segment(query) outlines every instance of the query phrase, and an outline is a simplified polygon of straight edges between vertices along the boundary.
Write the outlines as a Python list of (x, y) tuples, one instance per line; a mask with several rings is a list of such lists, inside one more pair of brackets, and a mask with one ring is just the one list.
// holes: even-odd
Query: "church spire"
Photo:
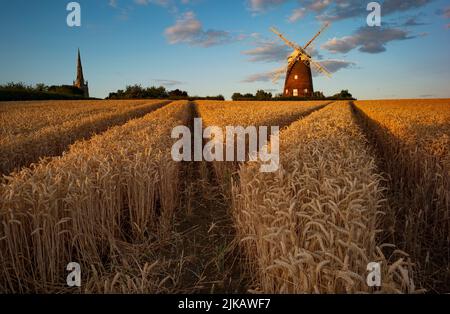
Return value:
[(82, 90), (85, 98), (89, 98), (89, 91), (88, 84), (84, 79), (83, 71), (80, 53), (80, 49), (78, 47), (77, 67), (77, 77), (75, 82), (74, 80), (74, 86)]
[(76, 86), (77, 85), (80, 89), (83, 85), (84, 87), (84, 79), (82, 65), (81, 60), (80, 51), (78, 48), (77, 70)]

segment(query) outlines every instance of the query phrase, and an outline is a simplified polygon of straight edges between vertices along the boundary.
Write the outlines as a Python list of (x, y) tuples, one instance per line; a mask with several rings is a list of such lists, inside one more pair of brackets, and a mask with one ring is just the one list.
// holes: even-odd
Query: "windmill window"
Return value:
[(304, 89), (304, 93), (307, 94), (308, 93), (308, 89)]
[(294, 97), (298, 96), (298, 89), (294, 89), (293, 92), (293, 96), (296, 96)]
[(288, 88), (287, 90), (286, 88), (286, 94), (290, 93), (289, 92)]
[(294, 79), (297, 80), (298, 80), (298, 75), (295, 75)]

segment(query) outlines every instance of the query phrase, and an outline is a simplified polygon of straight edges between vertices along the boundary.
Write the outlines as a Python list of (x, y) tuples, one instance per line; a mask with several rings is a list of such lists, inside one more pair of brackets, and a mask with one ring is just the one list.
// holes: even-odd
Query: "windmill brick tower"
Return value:
[(283, 93), (285, 97), (312, 97), (314, 92), (313, 85), (312, 75), (310, 66), (300, 61), (295, 61), (287, 70), (284, 91)]
[(87, 80), (85, 83), (82, 66), (80, 52), (79, 48), (78, 50), (77, 69), (77, 70), (77, 76), (76, 81), (73, 82), (73, 85), (83, 91), (83, 95), (85, 98), (89, 98), (89, 89)]

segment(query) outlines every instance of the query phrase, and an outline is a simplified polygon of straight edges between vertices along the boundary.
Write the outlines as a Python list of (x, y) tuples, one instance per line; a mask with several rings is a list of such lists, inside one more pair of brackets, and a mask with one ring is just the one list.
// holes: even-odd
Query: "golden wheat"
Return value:
[[(411, 107), (405, 102), (358, 102), (356, 107), (347, 102), (230, 102), (200, 101), (195, 104), (182, 101), (169, 104), (159, 101), (132, 101), (119, 108), (119, 102), (108, 106), (101, 102), (63, 102), (60, 110), (46, 102), (6, 103), (0, 105), (0, 118), (6, 122), (0, 131), (4, 138), (0, 143), (1, 162), (14, 167), (46, 155), (59, 155), (74, 141), (154, 110), (150, 114), (71, 145), (62, 156), (44, 159), (5, 178), (0, 186), (0, 291), (18, 293), (43, 292), (74, 292), (65, 288), (66, 266), (69, 262), (80, 262), (85, 282), (78, 292), (97, 293), (169, 293), (186, 289), (182, 282), (190, 268), (185, 266), (183, 241), (184, 234), (175, 232), (173, 217), (180, 200), (181, 179), (192, 183), (188, 177), (180, 178), (190, 166), (172, 161), (170, 150), (174, 140), (170, 137), (173, 126), (190, 125), (194, 117), (202, 117), (204, 126), (280, 126), (280, 169), (274, 173), (260, 173), (261, 162), (232, 163), (214, 162), (214, 169), (228, 200), (238, 239), (246, 259), (245, 267), (253, 280), (250, 291), (269, 293), (411, 293), (424, 291), (421, 271), (443, 271), (448, 262), (449, 225), (449, 159), (450, 111), (446, 99), (436, 103), (413, 101)], [(369, 288), (366, 283), (367, 265), (371, 262), (381, 262), (382, 288)], [(391, 180), (381, 173), (382, 159), (376, 159), (372, 145), (379, 148)], [(188, 214), (199, 195), (187, 192), (186, 197)], [(201, 163), (197, 172), (206, 179), (209, 169)], [(390, 194), (397, 197), (403, 208), (397, 208)], [(427, 288), (437, 289), (437, 284), (425, 282)], [(375, 142), (369, 142), (365, 135), (372, 135)], [(12, 143), (9, 152), (2, 143)], [(393, 233), (386, 243), (384, 235)]]
[[(57, 106), (53, 102), (45, 103), (41, 107), (37, 107), (37, 112), (31, 111), (35, 118), (31, 118), (25, 108), (20, 107), (19, 113), (15, 110), (7, 111), (5, 115), (12, 121), (4, 128), (3, 135), (0, 141), (0, 174), (6, 174), (37, 161), (42, 157), (59, 155), (74, 141), (89, 137), (96, 133), (104, 131), (111, 126), (124, 123), (128, 120), (142, 116), (160, 107), (168, 102), (155, 100), (147, 101), (116, 102), (96, 103), (92, 109), (87, 103), (76, 102), (72, 107), (72, 102), (64, 103), (61, 113), (50, 105)], [(20, 135), (13, 132), (5, 133), (5, 129), (12, 130), (17, 129), (24, 131)], [(45, 124), (37, 123), (37, 119), (42, 116)], [(27, 121), (26, 125), (17, 121)], [(45, 127), (46, 123), (50, 125)]]
[[(42, 161), (7, 178), (0, 190), (0, 290), (12, 292), (47, 292), (60, 290), (64, 285), (65, 266), (70, 262), (79, 262), (85, 271), (93, 269), (100, 278), (114, 270), (117, 265), (128, 265), (135, 262), (128, 252), (140, 245), (148, 248), (145, 244), (166, 237), (170, 232), (173, 213), (177, 205), (179, 165), (170, 158), (171, 129), (175, 126), (186, 124), (189, 116), (189, 108), (187, 102), (176, 102), (156, 111), (140, 119), (133, 120), (122, 126), (112, 128), (106, 132), (87, 141), (79, 142), (71, 146), (69, 151), (62, 156)], [(99, 286), (90, 286), (98, 292)]]
[(20, 134), (23, 135), (35, 132), (42, 128), (52, 126), (56, 124), (61, 124), (67, 121), (79, 119), (101, 113), (112, 112), (118, 109), (130, 108), (140, 105), (145, 104), (146, 100), (128, 100), (124, 101), (96, 100), (80, 100), (78, 101), (35, 101), (3, 102), (0, 103), (0, 140), (8, 136)]
[(421, 281), (432, 289), (437, 291), (447, 288), (450, 276), (450, 203), (450, 100), (405, 100), (401, 101), (359, 101), (355, 103), (363, 123), (376, 142), (385, 168), (390, 177), (389, 186), (396, 203), (391, 213), (391, 232), (390, 236), (397, 245), (412, 254), (421, 271)]
[(369, 153), (366, 139), (354, 121), (350, 105), (345, 102), (333, 104), (293, 124), (280, 134), (280, 153), (281, 167), (279, 171), (269, 174), (260, 173), (258, 163), (249, 163), (241, 167), (238, 180), (233, 187), (233, 212), (238, 233), (248, 258), (249, 268), (255, 282), (255, 290), (266, 293), (351, 293), (371, 291), (365, 282), (368, 262), (380, 262), (382, 266), (382, 286), (379, 292), (415, 292), (406, 252), (395, 252), (403, 257), (394, 262), (385, 259), (377, 241), (377, 232), (382, 216), (381, 210), (384, 200), (380, 182), (381, 178), (376, 169), (374, 157)]
[(228, 101), (197, 101), (197, 109), (200, 116), (206, 126), (217, 126), (221, 127), (232, 126), (277, 126), (284, 127), (303, 116), (329, 103), (329, 101), (320, 101), (298, 102), (293, 101), (287, 102), (268, 101), (266, 102), (236, 101), (232, 102)]
[[(264, 126), (278, 126), (282, 129), (291, 123), (330, 103), (329, 101), (324, 101), (294, 102), (296, 101), (282, 102), (273, 101), (265, 102), (239, 101), (235, 102), (219, 101), (198, 101), (196, 108), (199, 116), (203, 119), (203, 123), (205, 127), (212, 126), (217, 126), (223, 128), (227, 126), (240, 126), (244, 127), (253, 126), (257, 127)], [(238, 162), (213, 162), (216, 176), (223, 186), (225, 193), (229, 194), (231, 185), (231, 179), (237, 168)]]

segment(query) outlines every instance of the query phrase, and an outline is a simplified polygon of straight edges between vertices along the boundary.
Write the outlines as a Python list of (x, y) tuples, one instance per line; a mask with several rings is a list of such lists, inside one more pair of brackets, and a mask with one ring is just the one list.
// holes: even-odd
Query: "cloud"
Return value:
[(158, 79), (154, 79), (153, 81), (160, 85), (164, 86), (173, 87), (171, 86), (181, 85), (185, 83), (180, 81), (174, 80)]
[(289, 1), (290, 0), (248, 0), (248, 5), (251, 11), (257, 13), (265, 12), (266, 11), (271, 8), (279, 6)]
[(319, 12), (325, 9), (332, 4), (332, 0), (318, 0), (316, 1), (312, 1), (308, 6), (309, 9), (316, 12)]
[(172, 44), (184, 43), (195, 46), (209, 47), (227, 43), (241, 39), (241, 37), (233, 37), (229, 32), (218, 30), (204, 30), (201, 22), (195, 16), (194, 12), (190, 11), (184, 14), (176, 20), (176, 23), (165, 30), (165, 35), (169, 43)]
[(385, 0), (382, 5), (382, 11), (386, 14), (390, 14), (398, 12), (403, 12), (422, 7), (434, 1), (432, 0)]
[(334, 37), (336, 38), (331, 39), (324, 44), (323, 43), (322, 48), (330, 51), (334, 53), (346, 53), (357, 47), (356, 43), (354, 38), (350, 36), (345, 36), (347, 37), (338, 38)]
[(446, 18), (450, 18), (450, 6), (448, 7), (447, 8), (443, 10), (443, 16)]
[(274, 62), (285, 61), (291, 52), (292, 52), (290, 48), (282, 44), (278, 44), (274, 42), (259, 42), (257, 47), (253, 49), (241, 52), (242, 54), (250, 56), (249, 61), (254, 62)]
[[(137, 5), (142, 6), (146, 6), (152, 4), (164, 7), (168, 7), (174, 5), (175, 5), (174, 0), (132, 0), (134, 1), (129, 1)], [(118, 0), (108, 0), (108, 5), (114, 8), (118, 8), (119, 7), (118, 2)]]
[[(317, 16), (318, 20), (326, 21), (334, 21), (367, 15), (367, 6), (368, 2), (359, 0), (296, 0), (298, 7), (293, 10), (288, 20), (292, 22), (298, 21), (310, 11), (317, 13), (322, 13)], [(383, 16), (399, 12), (404, 12), (420, 8), (434, 1), (435, 0), (385, 0), (381, 2)], [(247, 0), (247, 4), (250, 10), (254, 13), (263, 13), (269, 10), (280, 6), (291, 1), (289, 0)]]
[(369, 27), (365, 26), (358, 29), (353, 35), (340, 38), (334, 38), (322, 45), (322, 48), (334, 53), (346, 53), (354, 49), (359, 47), (359, 51), (369, 53), (380, 53), (386, 51), (386, 44), (392, 41), (406, 40), (414, 38), (414, 36), (410, 36), (406, 31), (396, 28)]
[(346, 19), (354, 17), (359, 16), (367, 15), (366, 7), (367, 3), (359, 1), (350, 1), (338, 0), (336, 5), (331, 6), (327, 6), (327, 10), (321, 14), (317, 16), (317, 19), (324, 21), (334, 21)]
[(146, 5), (153, 4), (161, 6), (166, 7), (172, 4), (174, 2), (171, 0), (135, 0), (134, 2), (139, 5)]
[(249, 76), (241, 82), (247, 83), (260, 82), (265, 82), (272, 81), (275, 75), (278, 71), (279, 70), (274, 70), (272, 71), (254, 74)]
[(305, 8), (297, 8), (299, 9), (294, 9), (292, 13), (288, 19), (289, 22), (292, 23), (296, 22), (301, 19), (306, 15), (307, 11), (307, 9)]
[(194, 12), (186, 12), (181, 18), (177, 19), (176, 24), (166, 29), (165, 32), (167, 38), (170, 43), (173, 44), (181, 42), (186, 42), (191, 43), (197, 41), (199, 36), (203, 33), (202, 26), (201, 22), (196, 18)]
[[(295, 22), (304, 17), (307, 12), (307, 8), (311, 10), (316, 12), (320, 11), (329, 6), (332, 2), (332, 0), (308, 0), (304, 1), (300, 0), (299, 3), (301, 7), (294, 9), (291, 14), (288, 20), (291, 22)], [(263, 13), (271, 9), (282, 5), (286, 3), (290, 2), (290, 0), (247, 0), (249, 10), (255, 13)]]
[[(319, 17), (319, 19), (324, 20), (330, 20), (332, 21), (345, 19), (363, 15), (366, 14), (367, 3), (363, 1), (357, 0), (337, 0), (336, 3), (329, 12), (327, 12)], [(400, 12), (404, 12), (422, 7), (432, 2), (434, 0), (386, 0), (381, 3), (383, 17), (394, 13)]]
[(427, 25), (427, 23), (422, 22), (418, 20), (420, 18), (417, 16), (412, 16), (414, 17), (410, 17), (401, 25), (407, 27), (420, 26)]
[(323, 57), (319, 52), (317, 48), (312, 44), (306, 49), (306, 52), (314, 59), (319, 59), (319, 60), (323, 58)]
[(118, 19), (125, 21), (129, 19), (129, 16), (132, 11), (133, 11), (133, 7), (129, 5), (123, 6), (119, 5), (119, 1), (117, 0), (108, 0), (108, 5), (112, 8), (118, 12), (119, 12)]
[[(154, 5), (165, 8), (171, 13), (174, 14), (178, 13), (178, 8), (177, 3), (173, 0), (133, 0), (136, 4), (141, 6)], [(184, 2), (181, 3), (185, 4)]]
[(114, 8), (117, 8), (118, 5), (117, 0), (109, 0), (108, 5)]
[[(330, 73), (335, 73), (343, 69), (354, 68), (356, 64), (354, 62), (342, 60), (335, 60), (332, 59), (328, 60), (320, 61), (320, 64), (324, 66)], [(323, 74), (319, 73), (312, 67), (313, 71), (313, 75), (318, 76), (316, 75), (321, 75)]]
[[(445, 19), (449, 19), (450, 17), (450, 6), (447, 7), (442, 9), (437, 10), (436, 13), (438, 15), (444, 18)], [(445, 25), (445, 28), (449, 29), (450, 27), (450, 23), (449, 23)]]
[(123, 20), (128, 20), (131, 11), (137, 7), (135, 6), (142, 7), (151, 5), (155, 5), (167, 9), (168, 12), (174, 15), (178, 14), (180, 5), (189, 5), (198, 1), (196, 0), (127, 0), (128, 4), (126, 6), (122, 3), (126, 1), (121, 1), (121, 5), (119, 5), (119, 0), (108, 0), (108, 5), (113, 8), (120, 12), (119, 18)]
[[(297, 0), (299, 7), (293, 10), (289, 20), (294, 22), (298, 20), (309, 12), (314, 12), (317, 14), (317, 18), (322, 21), (334, 21), (357, 17), (367, 16), (367, 5), (370, 1), (352, 0)], [(385, 0), (381, 2), (383, 17), (398, 12), (404, 12), (422, 7), (434, 1), (435, 0)], [(250, 1), (252, 10), (258, 12), (263, 12), (270, 8), (281, 4), (288, 1), (258, 1)]]

